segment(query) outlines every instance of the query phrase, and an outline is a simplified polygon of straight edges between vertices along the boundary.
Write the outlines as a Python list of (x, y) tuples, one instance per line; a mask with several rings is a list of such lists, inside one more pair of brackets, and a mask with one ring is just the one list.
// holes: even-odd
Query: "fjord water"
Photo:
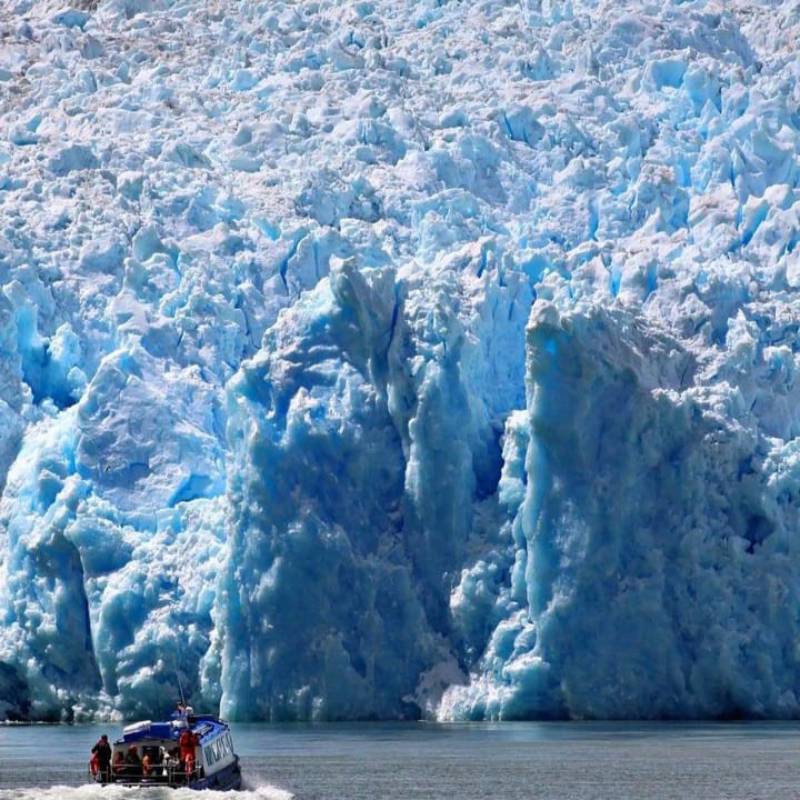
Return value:
[[(800, 797), (800, 725), (787, 723), (686, 724), (680, 723), (565, 723), (393, 724), (374, 723), (329, 725), (235, 725), (234, 733), (247, 781), (247, 791), (236, 797), (257, 800), (514, 800), (537, 798), (572, 800), (628, 799), (767, 800)], [(84, 785), (88, 749), (102, 731), (114, 732), (114, 726), (0, 726), (0, 800), (83, 800), (87, 798), (154, 800), (184, 800), (198, 795), (185, 791), (125, 789)], [(203, 800), (218, 796), (203, 792)]]

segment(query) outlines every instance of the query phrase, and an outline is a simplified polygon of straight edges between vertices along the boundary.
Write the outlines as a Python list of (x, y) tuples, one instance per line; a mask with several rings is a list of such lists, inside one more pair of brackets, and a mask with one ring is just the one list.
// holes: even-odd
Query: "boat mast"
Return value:
[(180, 678), (179, 674), (176, 669), (176, 676), (179, 688), (181, 702), (182, 706), (186, 707), (185, 699)]

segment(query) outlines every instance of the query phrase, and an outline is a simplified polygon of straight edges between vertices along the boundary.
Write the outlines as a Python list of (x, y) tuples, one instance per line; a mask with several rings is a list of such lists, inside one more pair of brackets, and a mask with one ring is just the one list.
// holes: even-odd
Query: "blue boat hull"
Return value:
[(233, 763), (213, 774), (191, 782), (189, 784), (189, 789), (198, 790), (212, 789), (217, 791), (240, 790), (242, 787), (242, 777), (238, 757)]

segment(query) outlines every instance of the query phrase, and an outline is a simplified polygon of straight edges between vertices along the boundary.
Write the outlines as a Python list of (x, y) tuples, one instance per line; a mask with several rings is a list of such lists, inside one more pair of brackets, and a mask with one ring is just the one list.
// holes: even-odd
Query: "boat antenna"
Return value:
[(179, 674), (176, 669), (176, 676), (179, 688), (181, 703), (185, 708), (186, 704)]

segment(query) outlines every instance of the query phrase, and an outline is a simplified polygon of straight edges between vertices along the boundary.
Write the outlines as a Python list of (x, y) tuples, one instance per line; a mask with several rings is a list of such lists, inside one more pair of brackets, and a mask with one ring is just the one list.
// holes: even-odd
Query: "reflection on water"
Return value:
[[(454, 725), (369, 723), (332, 725), (235, 725), (234, 735), (248, 789), (236, 796), (245, 800), (495, 800), (601, 800), (662, 798), (672, 800), (773, 800), (800, 797), (800, 726), (786, 723), (696, 724), (515, 723)], [(198, 798), (192, 791), (163, 789), (143, 790), (85, 785), (88, 751), (101, 732), (116, 734), (115, 726), (0, 726), (0, 800), (77, 800), (135, 798), (142, 800)], [(223, 796), (215, 792), (203, 792), (204, 800)]]

